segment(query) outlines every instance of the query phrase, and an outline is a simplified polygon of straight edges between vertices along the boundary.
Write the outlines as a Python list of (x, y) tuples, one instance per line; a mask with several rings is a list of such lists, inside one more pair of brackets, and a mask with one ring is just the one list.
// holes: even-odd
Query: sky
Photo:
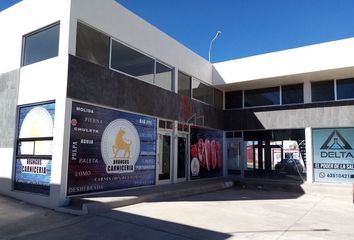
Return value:
[[(354, 0), (118, 0), (116, 1), (206, 59), (208, 59), (208, 51), (210, 42), (218, 30), (222, 32), (219, 38), (214, 42), (211, 53), (211, 62), (217, 62), (304, 46), (347, 38), (354, 37)], [(0, 0), (0, 10), (1, 10), (19, 1), (17, 0)]]

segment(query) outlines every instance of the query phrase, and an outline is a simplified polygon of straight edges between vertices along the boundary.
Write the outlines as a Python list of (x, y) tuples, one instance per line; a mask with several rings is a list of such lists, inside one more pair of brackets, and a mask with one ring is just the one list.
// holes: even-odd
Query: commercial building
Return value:
[(0, 193), (48, 207), (66, 205), (73, 196), (127, 188), (172, 183), (235, 174), (244, 177), (265, 177), (313, 182), (354, 182), (354, 38), (213, 64), (207, 61), (112, 0), (25, 0), (0, 13), (0, 26), (4, 36), (0, 45), (0, 153), (2, 164), (0, 171)]

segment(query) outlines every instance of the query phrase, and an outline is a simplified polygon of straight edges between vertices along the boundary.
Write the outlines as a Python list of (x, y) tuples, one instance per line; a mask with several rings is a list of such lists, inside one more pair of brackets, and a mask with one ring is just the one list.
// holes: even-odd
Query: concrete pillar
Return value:
[(223, 135), (223, 156), (222, 154), (223, 158), (223, 176), (227, 176), (228, 175), (227, 162), (228, 161), (227, 156), (227, 144), (226, 137), (226, 133), (224, 130)]
[(312, 102), (311, 95), (311, 82), (309, 81), (305, 81), (304, 84), (304, 103), (310, 103)]
[(312, 136), (312, 128), (308, 127), (305, 130), (306, 151), (306, 165), (307, 177), (307, 181), (308, 183), (312, 183), (314, 182), (314, 178), (313, 171), (314, 173), (313, 164), (313, 155)]
[(173, 123), (172, 142), (172, 154), (171, 163), (172, 167), (171, 174), (171, 178), (173, 183), (177, 183), (178, 181), (177, 175), (178, 163), (178, 121), (174, 121)]

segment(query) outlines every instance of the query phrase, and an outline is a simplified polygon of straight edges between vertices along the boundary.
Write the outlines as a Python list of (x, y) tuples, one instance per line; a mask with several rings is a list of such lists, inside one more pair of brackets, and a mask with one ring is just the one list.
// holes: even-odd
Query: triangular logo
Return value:
[(352, 150), (352, 148), (342, 135), (336, 130), (334, 130), (327, 139), (321, 147), (321, 149), (328, 150)]

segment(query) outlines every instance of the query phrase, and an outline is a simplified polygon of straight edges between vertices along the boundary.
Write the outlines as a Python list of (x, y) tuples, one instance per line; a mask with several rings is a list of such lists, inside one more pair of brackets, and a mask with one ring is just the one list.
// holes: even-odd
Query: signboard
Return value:
[(70, 142), (67, 195), (73, 195), (118, 189), (142, 186), (155, 184), (156, 154), (156, 119), (154, 118), (94, 106), (81, 103), (72, 102), (72, 112)]
[[(49, 195), (50, 188), (51, 170), (52, 141), (53, 135), (55, 103), (47, 103), (49, 104), (33, 105), (19, 108), (18, 130), (18, 134), (17, 138), (18, 144), (16, 151), (15, 170), (15, 178), (14, 189), (19, 190)], [(45, 140), (42, 138), (48, 138)]]
[(325, 182), (348, 183), (354, 182), (354, 128), (339, 128), (335, 129), (313, 129), (313, 143), (314, 165), (314, 174), (316, 182)]
[(195, 179), (215, 177), (222, 176), (223, 174), (223, 132), (218, 130), (196, 127), (191, 127), (190, 132), (190, 179)]

